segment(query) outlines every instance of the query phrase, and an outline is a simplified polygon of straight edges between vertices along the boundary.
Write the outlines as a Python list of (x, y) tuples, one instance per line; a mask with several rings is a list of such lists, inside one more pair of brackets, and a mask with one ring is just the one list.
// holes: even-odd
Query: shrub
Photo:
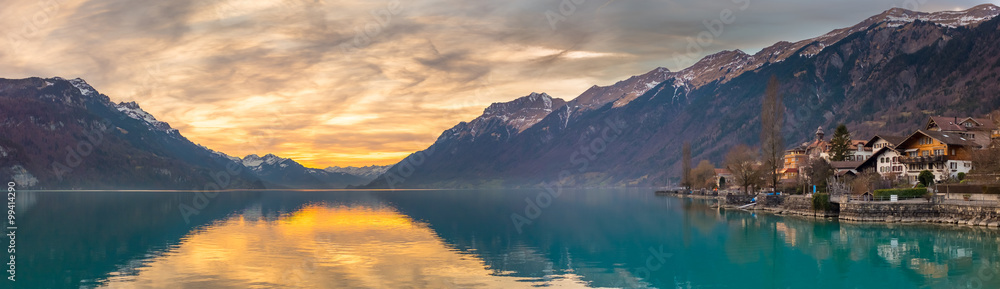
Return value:
[(963, 172), (959, 172), (957, 175), (957, 179), (960, 181), (964, 181), (965, 177), (966, 177), (966, 173)]
[(926, 188), (914, 188), (912, 189), (885, 189), (875, 190), (874, 196), (878, 197), (887, 198), (892, 195), (896, 195), (901, 198), (910, 198), (921, 197), (928, 193)]
[(924, 187), (928, 186), (934, 182), (934, 176), (932, 172), (928, 170), (924, 170), (919, 173), (918, 178), (919, 183), (921, 183)]
[(814, 210), (820, 210), (825, 211), (830, 208), (829, 198), (829, 194), (825, 193), (817, 193), (813, 194), (812, 201), (812, 206)]

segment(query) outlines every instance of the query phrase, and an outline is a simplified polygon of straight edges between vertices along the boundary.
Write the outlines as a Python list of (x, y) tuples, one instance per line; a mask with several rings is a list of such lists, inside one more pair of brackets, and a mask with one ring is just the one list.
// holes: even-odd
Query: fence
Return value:
[[(848, 201), (853, 202), (891, 202), (893, 201), (891, 196), (885, 196), (863, 195), (847, 195)], [(940, 203), (943, 199), (944, 201), (943, 196), (935, 196), (935, 198), (926, 199), (922, 196), (913, 196), (907, 197), (901, 196), (897, 196), (896, 201), (903, 201), (907, 200), (922, 199), (928, 202)]]

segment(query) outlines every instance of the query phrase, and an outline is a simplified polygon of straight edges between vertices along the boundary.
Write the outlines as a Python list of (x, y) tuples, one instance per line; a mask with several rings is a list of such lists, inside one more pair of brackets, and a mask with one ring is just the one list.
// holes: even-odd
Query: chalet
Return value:
[(972, 168), (971, 150), (982, 147), (978, 143), (965, 137), (969, 134), (959, 134), (943, 131), (918, 130), (897, 145), (896, 149), (901, 155), (897, 160), (904, 165), (903, 177), (913, 183), (921, 171), (928, 170), (934, 174), (937, 181), (956, 177), (959, 172), (968, 173)]
[(865, 147), (870, 150), (874, 150), (872, 156), (865, 160), (858, 168), (859, 172), (869, 171), (874, 171), (888, 179), (893, 179), (901, 175), (904, 170), (904, 165), (899, 161), (900, 153), (895, 149), (898, 144), (906, 140), (907, 136), (876, 135), (866, 142)]
[(989, 145), (992, 139), (1000, 135), (1000, 131), (996, 125), (991, 119), (985, 118), (975, 118), (969, 117), (965, 118), (936, 116), (931, 116), (925, 126), (923, 130), (942, 132), (951, 135), (955, 135), (975, 143), (981, 147), (985, 147)]
[(845, 161), (853, 161), (857, 162), (866, 160), (872, 156), (873, 152), (872, 148), (866, 146), (867, 141), (863, 140), (851, 140), (851, 147), (854, 148), (846, 158)]

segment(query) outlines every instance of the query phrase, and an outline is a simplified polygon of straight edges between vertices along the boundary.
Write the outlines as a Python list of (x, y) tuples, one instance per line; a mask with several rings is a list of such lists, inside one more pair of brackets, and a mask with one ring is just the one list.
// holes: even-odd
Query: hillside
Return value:
[[(898, 134), (916, 129), (931, 115), (984, 115), (1000, 106), (998, 74), (1000, 68), (1000, 21), (995, 17), (1000, 11), (996, 6), (986, 4), (965, 11), (926, 13), (893, 8), (853, 26), (794, 43), (782, 41), (751, 55), (738, 51), (724, 51), (706, 57), (690, 67), (674, 73), (661, 68), (607, 87), (594, 87), (564, 106), (551, 108), (552, 112), (519, 133), (511, 133), (510, 126), (497, 126), (488, 131), (473, 130), (464, 122), (444, 132), (434, 144), (399, 163), (368, 186), (373, 188), (532, 187), (557, 182), (567, 186), (660, 186), (677, 177), (682, 142), (691, 141), (695, 160), (708, 159), (718, 164), (727, 150), (735, 144), (758, 144), (760, 105), (766, 82), (772, 75), (778, 78), (786, 107), (784, 134), (789, 146), (808, 140), (817, 127), (832, 128), (843, 121), (857, 137), (864, 138), (876, 133)], [(462, 136), (473, 134), (498, 136), (484, 141)]]

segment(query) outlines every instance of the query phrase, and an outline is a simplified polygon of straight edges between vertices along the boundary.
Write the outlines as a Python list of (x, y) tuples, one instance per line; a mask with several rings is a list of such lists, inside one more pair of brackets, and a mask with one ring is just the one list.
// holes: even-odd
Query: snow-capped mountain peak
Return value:
[(325, 171), (335, 173), (343, 173), (356, 176), (363, 177), (369, 179), (373, 179), (386, 172), (391, 166), (386, 165), (384, 166), (377, 166), (373, 165), (371, 166), (358, 167), (350, 166), (344, 167), (334, 166), (328, 167), (323, 170)]
[(285, 162), (290, 160), (286, 158), (282, 158), (272, 154), (268, 154), (262, 157), (255, 154), (251, 154), (243, 158), (241, 162), (244, 166), (253, 170), (258, 171), (262, 170), (264, 164), (269, 166), (273, 166), (277, 165), (282, 168), (289, 166)]
[[(90, 96), (97, 91), (85, 81), (81, 78), (69, 79), (68, 82), (78, 89), (82, 95), (86, 96)], [(62, 79), (57, 77), (56, 79)]]
[(481, 123), (491, 119), (498, 119), (507, 124), (513, 127), (519, 132), (524, 130), (541, 120), (555, 109), (565, 104), (562, 99), (554, 98), (545, 93), (532, 92), (528, 95), (509, 102), (495, 103), (486, 108), (481, 116), (469, 124)]
[(930, 13), (926, 12), (913, 11), (901, 8), (893, 8), (873, 17), (874, 21), (886, 23), (888, 27), (898, 27), (910, 22), (921, 21), (929, 22), (946, 27), (955, 28), (964, 26), (975, 25), (993, 18), (1000, 14), (1000, 8), (992, 4), (982, 4), (963, 11), (942, 11)]
[(630, 102), (662, 82), (676, 75), (677, 74), (664, 67), (659, 67), (644, 74), (633, 76), (625, 80), (619, 81), (612, 85), (606, 86), (593, 86), (570, 102), (570, 111), (584, 111), (598, 108), (608, 103), (613, 103), (613, 107), (620, 107)]
[(132, 101), (133, 102), (122, 102), (113, 105), (117, 110), (125, 114), (131, 118), (142, 121), (148, 125), (152, 129), (169, 133), (177, 133), (177, 130), (170, 127), (168, 123), (156, 120), (155, 117), (141, 109), (136, 102)]

